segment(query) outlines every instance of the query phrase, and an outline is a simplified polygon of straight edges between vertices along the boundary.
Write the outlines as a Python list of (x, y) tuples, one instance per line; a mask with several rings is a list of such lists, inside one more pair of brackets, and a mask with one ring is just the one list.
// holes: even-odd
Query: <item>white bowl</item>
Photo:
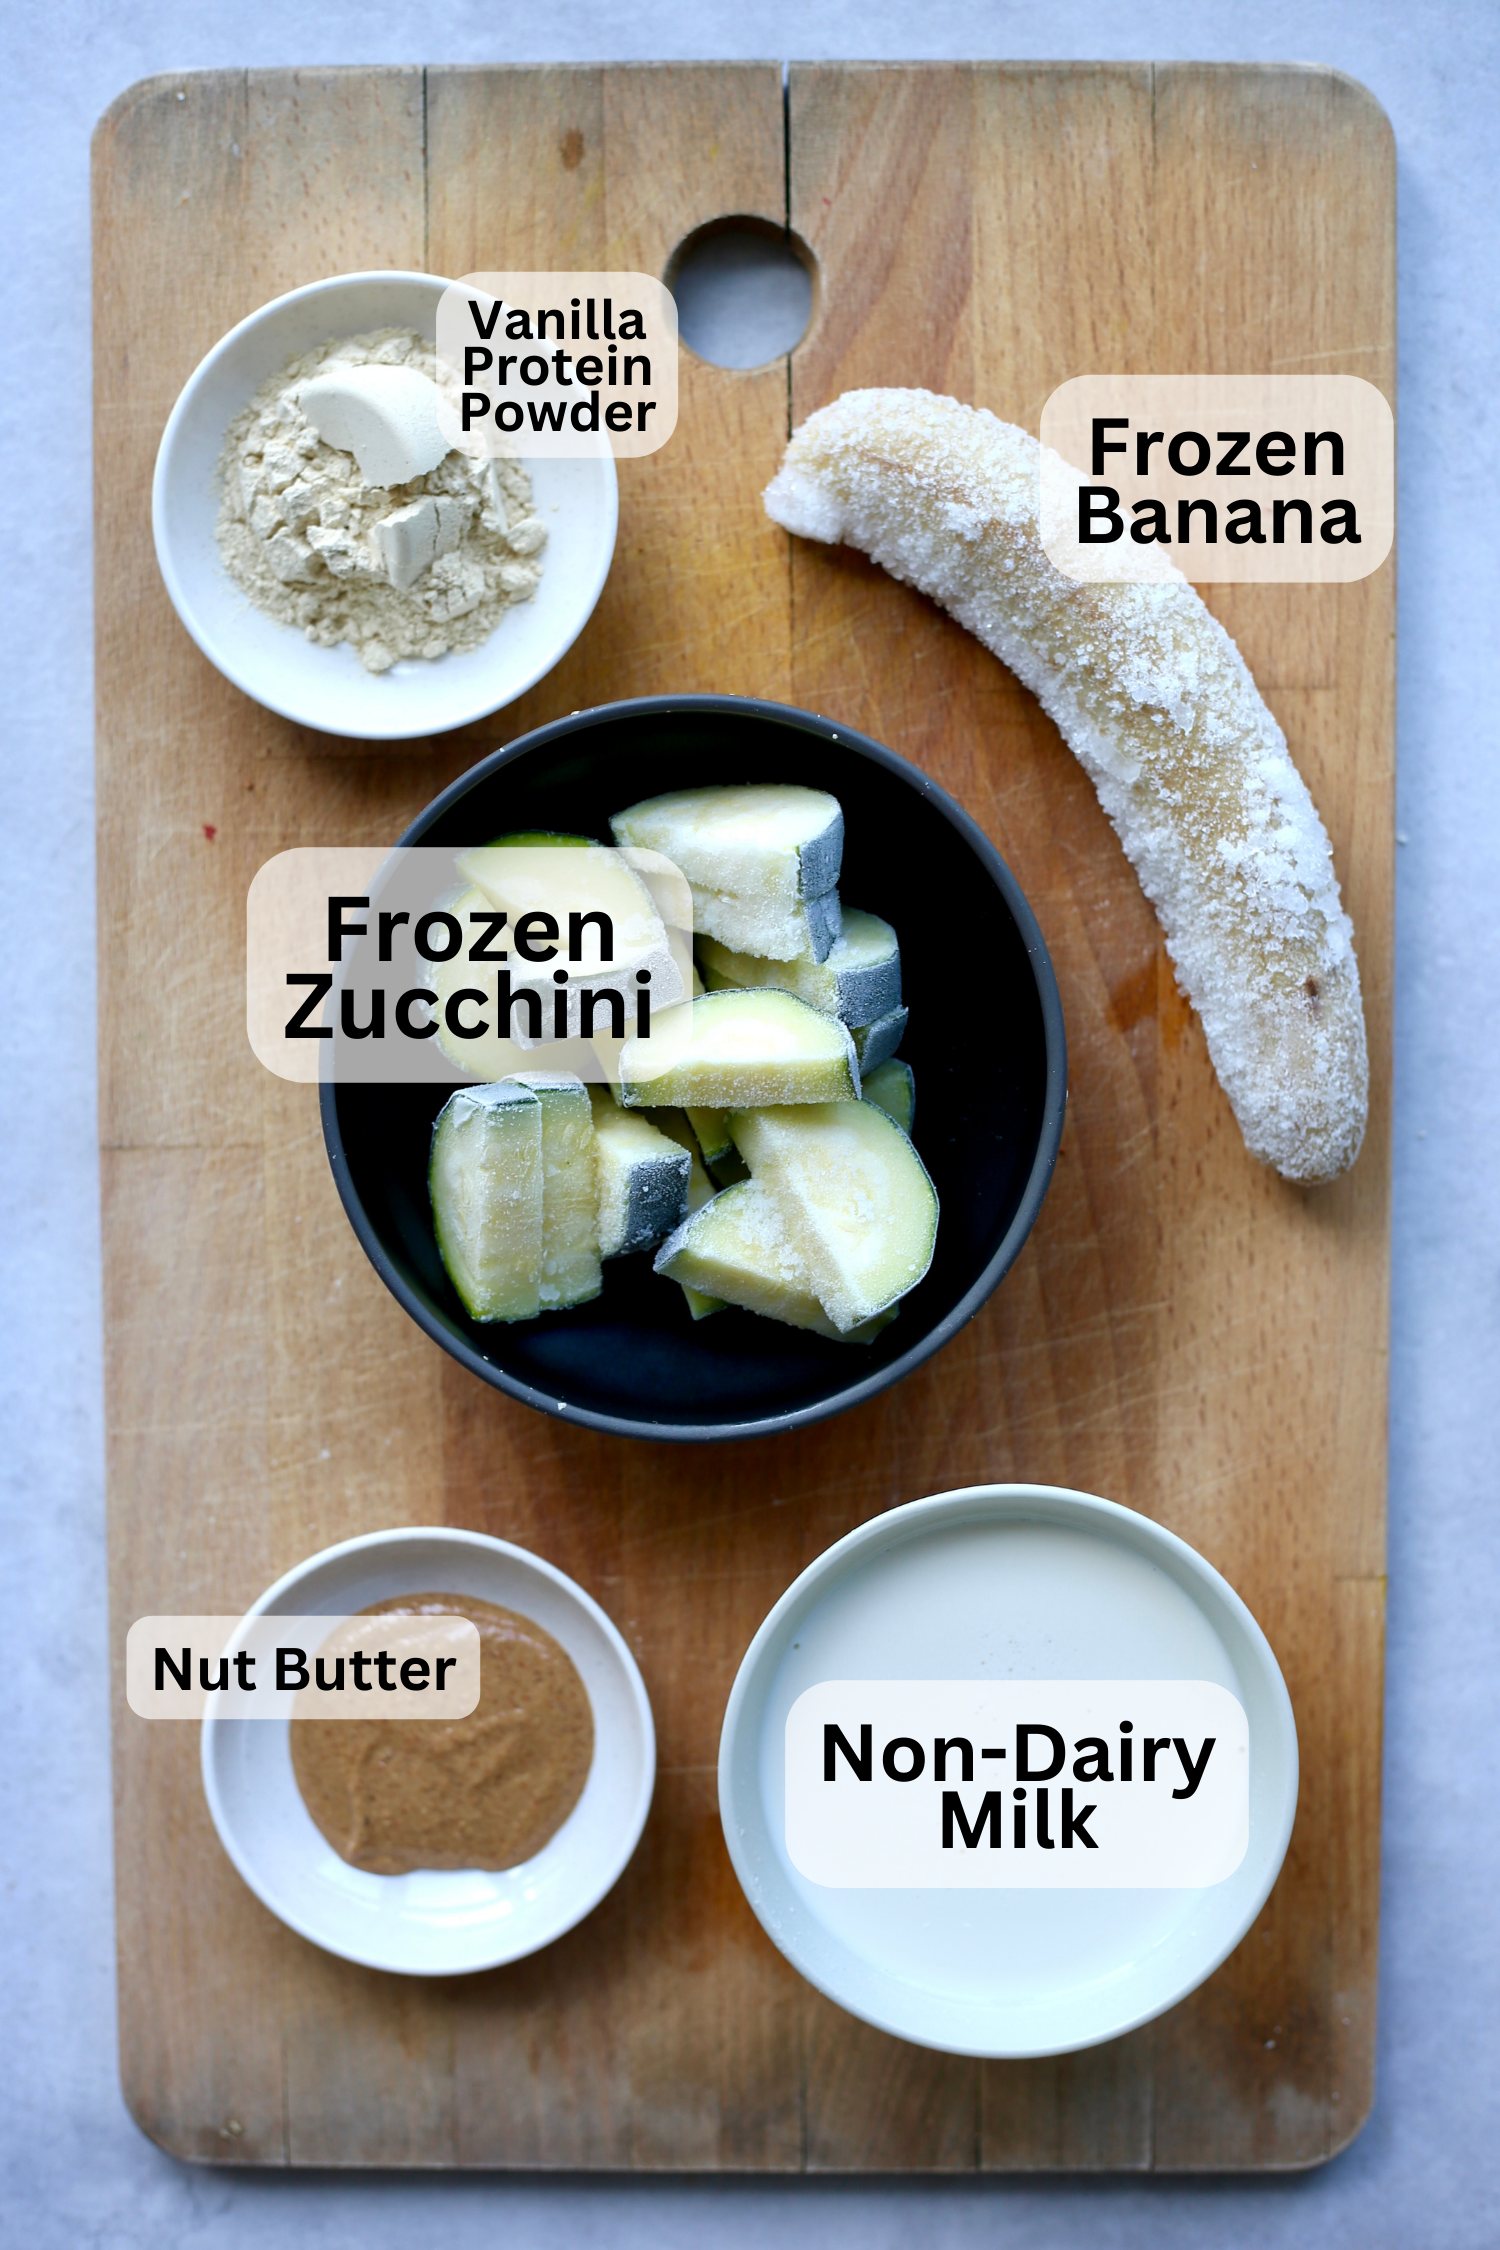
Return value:
[(242, 692), (291, 720), (323, 731), (370, 739), (404, 739), (461, 727), (513, 702), (557, 664), (587, 623), (608, 575), (617, 532), (618, 496), (615, 464), (606, 440), (585, 458), (528, 461), (537, 514), (548, 529), (541, 582), (533, 599), (510, 609), (480, 649), (435, 660), (404, 660), (382, 675), (369, 674), (349, 644), (324, 649), (252, 606), (223, 566), (215, 535), (221, 497), (217, 469), (228, 424), (263, 382), (293, 357), (331, 340), (398, 325), (434, 339), (443, 279), (418, 273), (372, 272), (333, 277), (272, 300), (232, 329), (194, 370), (171, 412), (160, 442), (153, 484), (153, 530), (161, 574), (180, 619), (205, 656)]
[(595, 1752), (583, 1793), (569, 1817), (534, 1858), (506, 1871), (419, 1871), (393, 1878), (359, 1871), (337, 1856), (310, 1818), (294, 1777), (288, 1722), (203, 1719), (202, 1770), (209, 1809), (223, 1845), (243, 1879), (270, 1910), (301, 1935), (342, 1958), (388, 1971), (445, 1976), (489, 1969), (537, 1951), (571, 1929), (605, 1897), (627, 1865), (644, 1827), (655, 1783), (655, 1737), (649, 1701), (636, 1663), (618, 1630), (590, 1596), (552, 1565), (506, 1542), (461, 1529), (411, 1528), (373, 1533), (324, 1550), (295, 1567), (260, 1597), (248, 1614), (342, 1615), (420, 1591), (461, 1593), (517, 1610), (557, 1639), (582, 1676), (594, 1716)]
[[(940, 1495), (882, 1514), (832, 1547), (795, 1581), (765, 1620), (744, 1658), (725, 1714), (719, 1769), (721, 1815), (730, 1855), (749, 1902), (775, 1944), (812, 1984), (855, 2016), (922, 2046), (980, 2057), (1020, 2057), (1067, 2052), (1109, 2040), (1164, 2012), (1203, 1981), (1244, 1937), (1269, 1894), (1286, 1852), (1297, 1802), (1298, 1755), (1291, 1705), (1271, 1648), (1238, 1595), (1191, 1547), (1142, 1516), (1091, 1495), (1038, 1486), (989, 1486)], [(1003, 1680), (1208, 1681), (1238, 1697), (1249, 1724), (1249, 1842), (1236, 1871), (1202, 1889), (832, 1888), (807, 1880), (787, 1854), (785, 1810), (785, 1721), (800, 1695), (824, 1681)]]

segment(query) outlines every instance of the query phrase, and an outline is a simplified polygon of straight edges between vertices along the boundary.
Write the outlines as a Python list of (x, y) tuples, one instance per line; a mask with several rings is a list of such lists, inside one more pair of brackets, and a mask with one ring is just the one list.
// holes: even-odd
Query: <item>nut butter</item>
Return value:
[(593, 1756), (593, 1715), (581, 1677), (565, 1651), (542, 1627), (519, 1613), (464, 1595), (426, 1592), (372, 1605), (364, 1614), (447, 1615), (470, 1619), (480, 1634), (481, 1690), (478, 1706), (465, 1717), (449, 1720), (298, 1720), (291, 1728), (292, 1767), (305, 1804), (320, 1832), (345, 1861), (367, 1872), (396, 1876), (419, 1869), (507, 1869), (535, 1856), (567, 1818), (583, 1791)]

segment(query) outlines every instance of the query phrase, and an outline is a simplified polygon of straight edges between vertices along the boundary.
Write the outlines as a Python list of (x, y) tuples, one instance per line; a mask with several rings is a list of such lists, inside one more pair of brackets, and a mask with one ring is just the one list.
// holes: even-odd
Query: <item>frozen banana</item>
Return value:
[(773, 520), (798, 536), (853, 545), (945, 607), (1031, 688), (1087, 772), (1160, 919), (1179, 980), (1201, 1019), (1212, 1061), (1252, 1154), (1299, 1183), (1330, 1179), (1352, 1165), (1364, 1135), (1369, 1090), (1366, 1036), (1351, 925), (1342, 907), (1328, 835), (1236, 645), (1185, 579), (1142, 585), (1075, 583), (1044, 554), (1038, 527), (1040, 447), (1030, 435), (987, 412), (922, 390), (852, 391), (812, 415), (794, 436), (764, 502)]

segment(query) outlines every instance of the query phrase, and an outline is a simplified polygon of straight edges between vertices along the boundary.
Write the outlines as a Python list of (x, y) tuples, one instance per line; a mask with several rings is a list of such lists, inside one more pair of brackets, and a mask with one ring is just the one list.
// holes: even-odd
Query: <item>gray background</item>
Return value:
[[(1500, 1107), (1496, 590), (1497, 11), (1494, 6), (1312, 0), (1258, 6), (986, 4), (975, 0), (696, 0), (576, 0), (558, 12), (397, 0), (128, 0), (107, 9), (78, 0), (12, 0), (1, 35), (4, 195), (0, 628), (5, 648), (0, 961), (4, 960), (3, 1182), (4, 1768), (0, 1799), (2, 2232), (32, 2245), (250, 2245), (282, 2230), (298, 2245), (386, 2245), (437, 2234), (447, 2246), (750, 2244), (897, 2246), (1302, 2244), (1489, 2250), (1500, 2238), (1493, 2086), (1500, 2077), (1500, 1981), (1495, 1909), (1497, 1688), (1491, 1622), (1500, 1594), (1494, 1405), (1500, 1356), (1499, 1200), (1485, 1121)], [(863, 2184), (228, 2176), (181, 2169), (141, 2138), (120, 2104), (114, 2059), (93, 1021), (87, 161), (91, 125), (125, 85), (155, 70), (234, 64), (763, 57), (1297, 59), (1337, 65), (1367, 83), (1392, 116), (1400, 159), (1401, 379), (1400, 813), (1389, 1679), (1379, 2094), (1374, 2117), (1349, 2153), (1314, 2175), (1272, 2180)]]

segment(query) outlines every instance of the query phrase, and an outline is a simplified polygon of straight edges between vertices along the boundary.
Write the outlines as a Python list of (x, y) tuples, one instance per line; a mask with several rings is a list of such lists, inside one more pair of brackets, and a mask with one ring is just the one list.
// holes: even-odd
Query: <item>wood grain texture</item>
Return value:
[[(1320, 366), (1393, 382), (1392, 152), (1383, 117), (1351, 81), (1300, 68), (987, 65), (796, 68), (786, 96), (775, 66), (226, 73), (152, 80), (119, 100), (95, 140), (100, 958), (112, 1596), (116, 1646), (138, 1613), (233, 1608), (315, 1547), (388, 1522), (461, 1522), (536, 1547), (600, 1598), (640, 1658), (658, 1720), (661, 1779), (643, 1847), (608, 1902), (556, 1947), (505, 1972), (428, 1984), (367, 1973), (310, 1949), (266, 1915), (228, 1867), (203, 1808), (194, 1734), (115, 1711), (122, 2071), (133, 2114), (165, 2147), (199, 2161), (760, 2171), (1194, 2169), (1318, 2163), (1356, 2132), (1372, 2098), (1378, 1879), (1392, 846), (1393, 569), (1353, 586), (1213, 588), (1327, 819), (1359, 943), (1374, 1064), (1371, 1136), (1354, 1174), (1332, 1190), (1294, 1190), (1248, 1161), (1145, 902), (1083, 775), (1028, 695), (948, 618), (847, 551), (794, 546), (760, 512), (790, 421), (855, 384), (923, 384), (1034, 426), (1053, 386), (1086, 370)], [(327, 1175), (312, 1095), (261, 1073), (241, 1035), (244, 891), (256, 865), (289, 843), (385, 840), (480, 753), (563, 711), (627, 695), (690, 688), (755, 693), (838, 713), (926, 767), (970, 809), (1018, 873), (1048, 936), (1069, 1024), (1071, 1107), (1055, 1181), (1031, 1244), (999, 1295), (934, 1363), (836, 1424), (739, 1447), (678, 1449), (612, 1439), (544, 1419), (466, 1376), (399, 1313), (361, 1256)], [(987, 2066), (927, 2053), (860, 2026), (807, 1988), (764, 1938), (731, 1876), (712, 1781), (720, 1717), (739, 1658), (768, 1606), (830, 1540), (885, 1507), (947, 1486), (1014, 1477), (1094, 1488), (1172, 1525), (1226, 1571), (1267, 1629), (1288, 1677), (1303, 1746), (1303, 1795), (1288, 1865), (1255, 1930), (1201, 1992), (1152, 2027), (1079, 2057)], [(228, 688), (178, 628), (150, 559), (148, 481), (162, 421), (197, 357), (267, 295), (351, 266), (663, 268), (691, 230), (731, 212), (790, 222), (818, 260), (815, 323), (788, 363), (731, 373), (684, 356), (679, 432), (660, 455), (622, 465), (617, 563), (591, 625), (557, 671), (496, 720), (430, 744), (343, 744), (285, 724)]]

